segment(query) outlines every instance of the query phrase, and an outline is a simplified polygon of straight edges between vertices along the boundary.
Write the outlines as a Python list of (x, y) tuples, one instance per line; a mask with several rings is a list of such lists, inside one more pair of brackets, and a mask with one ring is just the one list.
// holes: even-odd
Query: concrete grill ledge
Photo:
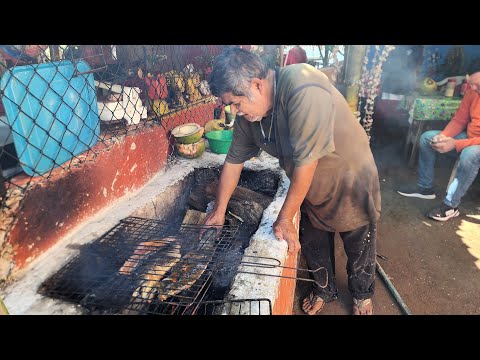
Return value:
[[(66, 262), (78, 254), (79, 246), (96, 240), (125, 217), (134, 216), (161, 218), (162, 209), (174, 204), (175, 196), (172, 196), (172, 189), (196, 168), (218, 167), (223, 164), (226, 155), (218, 155), (207, 151), (197, 160), (177, 159), (166, 169), (159, 172), (141, 189), (128, 193), (93, 217), (78, 226), (60, 241), (36, 259), (28, 266), (18, 272), (16, 280), (3, 290), (4, 303), (11, 314), (81, 314), (80, 306), (47, 297), (36, 293), (42, 282), (59, 270)], [(244, 168), (252, 170), (270, 170), (278, 173), (280, 177), (277, 192), (272, 202), (265, 210), (259, 227), (252, 237), (249, 245), (244, 254), (278, 259), (283, 265), (296, 266), (296, 256), (289, 258), (290, 262), (286, 265), (287, 255), (287, 242), (276, 240), (271, 227), (283, 205), (290, 182), (278, 164), (277, 160), (263, 153), (260, 157), (247, 161)], [(226, 299), (255, 299), (266, 298), (271, 300), (274, 314), (291, 314), (293, 302), (294, 280), (278, 278), (282, 273), (282, 268), (278, 267), (268, 268), (245, 266), (240, 265), (239, 270), (269, 274), (273, 276), (239, 273), (235, 276), (231, 289), (226, 295)], [(162, 199), (162, 194), (170, 192), (167, 203), (163, 202), (161, 208), (156, 207), (155, 199)], [(248, 313), (257, 314), (259, 309), (248, 309)], [(285, 289), (281, 295), (282, 281), (287, 284)], [(252, 262), (256, 260), (244, 257), (244, 261)], [(262, 308), (260, 314), (266, 314), (268, 310)], [(280, 301), (281, 296), (288, 299)], [(267, 260), (261, 260), (262, 264)]]

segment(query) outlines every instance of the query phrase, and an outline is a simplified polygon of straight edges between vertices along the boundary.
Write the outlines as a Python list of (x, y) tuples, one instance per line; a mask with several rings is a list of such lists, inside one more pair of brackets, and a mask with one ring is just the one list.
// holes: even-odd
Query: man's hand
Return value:
[[(203, 224), (207, 227), (209, 226), (216, 227), (217, 230), (221, 229), (225, 222), (225, 214), (229, 200), (238, 183), (240, 176), (244, 164), (232, 164), (225, 161), (221, 172), (213, 211), (207, 215)], [(201, 236), (205, 231), (206, 230), (201, 230)]]
[(293, 220), (298, 212), (303, 201), (309, 189), (317, 166), (318, 160), (316, 160), (302, 166), (296, 167), (294, 169), (289, 188), (286, 198), (277, 218), (272, 227), (275, 235), (278, 240), (283, 240), (287, 241), (289, 253), (297, 253), (300, 249), (299, 235)]
[(441, 140), (446, 138), (447, 137), (442, 134), (437, 134), (439, 135), (435, 135), (432, 139), (433, 143), (440, 142)]
[[(205, 237), (214, 236), (218, 235), (221, 231), (222, 227), (225, 222), (225, 215), (220, 212), (214, 210), (207, 215), (203, 224), (204, 228), (201, 229), (199, 233), (199, 241), (205, 241), (204, 239)], [(205, 228), (209, 226), (212, 228)]]
[(437, 151), (437, 152), (441, 153), (445, 153), (455, 149), (455, 139), (451, 137), (446, 137), (442, 135), (441, 136), (441, 137), (438, 135), (433, 138), (434, 142), (433, 141), (431, 147)]
[(298, 232), (295, 227), (292, 219), (286, 218), (281, 219), (277, 218), (273, 225), (273, 230), (277, 240), (281, 241), (283, 240), (287, 241), (288, 247), (288, 253), (296, 253), (300, 250), (301, 246), (299, 241), (299, 237)]
[(209, 213), (205, 219), (204, 226), (214, 226), (218, 225), (219, 226), (223, 226), (225, 222), (225, 214), (219, 213), (221, 212), (211, 211), (213, 212)]

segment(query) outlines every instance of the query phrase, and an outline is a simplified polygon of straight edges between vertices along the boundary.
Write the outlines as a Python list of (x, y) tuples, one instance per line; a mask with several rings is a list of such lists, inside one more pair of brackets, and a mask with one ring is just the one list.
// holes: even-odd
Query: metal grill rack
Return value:
[(199, 303), (195, 310), (191, 315), (272, 315), (272, 305), (270, 299), (263, 298), (261, 299), (240, 299), (230, 300), (204, 301)]
[(223, 264), (223, 259), (232, 247), (238, 231), (238, 226), (227, 226), (215, 228), (192, 225), (169, 223), (159, 220), (130, 217), (122, 221), (96, 241), (84, 247), (80, 253), (55, 274), (44, 282), (38, 291), (45, 295), (80, 303), (92, 313), (107, 314), (179, 314), (194, 313), (200, 306), (202, 300), (211, 283), (211, 277)]

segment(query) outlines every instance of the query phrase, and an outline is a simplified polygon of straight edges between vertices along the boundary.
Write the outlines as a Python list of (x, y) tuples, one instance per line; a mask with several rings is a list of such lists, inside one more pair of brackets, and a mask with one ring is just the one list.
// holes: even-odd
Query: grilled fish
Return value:
[(127, 275), (131, 273), (139, 264), (143, 260), (147, 258), (151, 254), (159, 250), (172, 243), (177, 238), (171, 237), (167, 237), (162, 239), (150, 241), (142, 242), (138, 245), (134, 251), (133, 255), (130, 256), (120, 269), (119, 273), (123, 275)]
[(202, 275), (207, 267), (210, 260), (211, 260), (211, 256), (207, 256), (203, 254), (190, 253), (183, 257), (181, 262), (171, 269), (171, 274), (160, 282), (157, 287), (158, 293), (158, 301), (164, 301), (171, 297), (176, 295), (182, 291), (186, 290), (192, 286)]
[[(124, 314), (137, 314), (143, 309), (149, 306), (154, 298), (159, 301), (164, 301), (171, 297), (176, 295), (183, 291), (188, 289), (198, 281), (204, 273), (213, 257), (216, 230), (208, 230), (201, 234), (196, 249), (182, 257), (180, 256), (180, 252), (175, 256), (167, 263), (157, 263), (151, 266), (159, 270), (160, 274), (150, 271), (141, 282), (132, 295), (132, 300)], [(164, 277), (167, 267), (170, 271), (169, 277)], [(138, 260), (135, 257), (134, 261)]]
[(152, 262), (152, 264), (147, 267), (146, 272), (142, 274), (142, 278), (139, 285), (135, 291), (134, 291), (132, 296), (136, 298), (140, 297), (147, 300), (151, 301), (155, 294), (155, 290), (158, 286), (159, 282), (163, 279), (168, 271), (180, 261), (181, 257), (180, 250), (178, 246), (172, 249), (161, 258)]
[[(160, 246), (161, 252), (160, 250), (161, 258), (156, 253), (155, 258), (150, 258), (148, 264), (144, 265), (144, 268), (139, 268), (140, 277), (136, 282), (135, 289), (132, 294), (130, 301), (127, 307), (123, 312), (123, 314), (137, 314), (143, 309), (147, 308), (155, 297), (157, 288), (161, 280), (166, 276), (167, 272), (181, 260), (180, 246), (174, 243), (167, 246)], [(138, 266), (139, 259), (134, 257), (131, 261), (134, 267)], [(148, 254), (137, 254), (131, 256), (148, 256)], [(138, 251), (144, 252), (144, 249), (137, 249)], [(175, 238), (168, 238), (170, 241)]]
[(197, 249), (183, 257), (180, 263), (176, 264), (171, 270), (171, 274), (160, 282), (157, 288), (158, 292), (158, 300), (163, 301), (167, 300), (168, 298), (176, 295), (182, 291), (189, 289), (202, 276), (213, 256), (214, 244), (216, 229), (208, 229), (200, 235), (200, 237)]

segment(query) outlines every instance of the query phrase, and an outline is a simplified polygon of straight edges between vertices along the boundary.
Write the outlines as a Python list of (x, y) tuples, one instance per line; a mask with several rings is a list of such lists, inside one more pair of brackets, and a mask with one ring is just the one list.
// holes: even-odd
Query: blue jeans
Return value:
[[(447, 194), (443, 202), (450, 207), (458, 207), (462, 198), (471, 185), (478, 173), (480, 166), (480, 145), (472, 145), (463, 149), (459, 156), (459, 162), (456, 175), (454, 179), (447, 190)], [(419, 177), (417, 185), (424, 188), (433, 188), (434, 168), (438, 152), (432, 148), (428, 140), (442, 132), (438, 130), (431, 130), (423, 133), (420, 139), (420, 144), (418, 170)], [(458, 139), (467, 139), (466, 132), (463, 132), (453, 138)], [(455, 149), (451, 151), (456, 151)]]

